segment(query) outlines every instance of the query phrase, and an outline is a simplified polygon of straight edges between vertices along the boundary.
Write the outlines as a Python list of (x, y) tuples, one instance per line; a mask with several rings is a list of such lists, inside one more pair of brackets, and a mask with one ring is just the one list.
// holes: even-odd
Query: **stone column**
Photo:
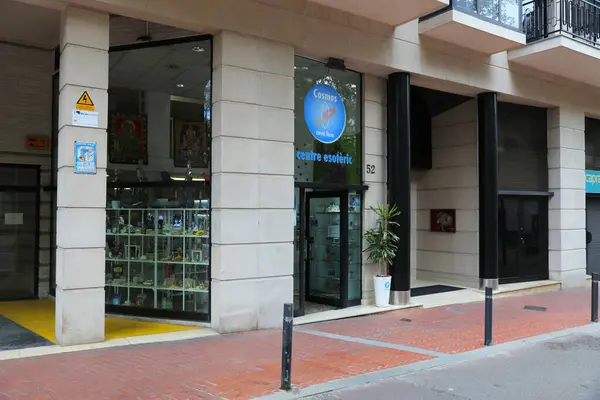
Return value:
[(549, 271), (550, 279), (562, 282), (563, 287), (579, 286), (585, 284), (586, 278), (586, 224), (585, 165), (585, 142), (584, 138), (585, 122), (585, 116), (583, 110), (561, 107), (548, 110), (548, 178), (549, 191), (554, 193), (549, 202)]
[[(375, 227), (376, 215), (370, 208), (387, 203), (387, 187), (386, 183), (387, 169), (387, 146), (386, 123), (387, 79), (369, 75), (365, 75), (363, 80), (364, 90), (364, 132), (363, 143), (364, 147), (363, 168), (364, 180), (369, 189), (364, 193), (363, 208), (363, 232)], [(366, 253), (363, 253), (362, 286), (362, 305), (374, 304), (374, 286), (373, 277), (380, 273), (378, 265), (369, 261)]]
[[(70, 345), (104, 341), (104, 284), (105, 264), (104, 259), (106, 186), (108, 74), (109, 14), (68, 7), (63, 14), (61, 39), (59, 110), (57, 208), (56, 289), (56, 319), (55, 326), (56, 338), (61, 345)], [(74, 173), (74, 141), (97, 142), (97, 173), (93, 175)], [(73, 111), (80, 96), (87, 91), (98, 113), (98, 127), (75, 126), (73, 122)]]
[(281, 325), (284, 302), (293, 302), (294, 157), (294, 48), (289, 45), (225, 31), (215, 37), (214, 46), (212, 156), (212, 262), (211, 313), (212, 328), (220, 332), (230, 332), (255, 329), (274, 328)]

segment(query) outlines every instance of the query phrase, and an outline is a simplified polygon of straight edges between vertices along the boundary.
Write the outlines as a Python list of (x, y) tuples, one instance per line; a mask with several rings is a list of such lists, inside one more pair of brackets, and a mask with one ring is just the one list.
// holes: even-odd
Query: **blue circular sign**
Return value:
[(306, 95), (304, 105), (304, 115), (307, 126), (313, 136), (319, 141), (325, 144), (330, 144), (336, 142), (342, 135), (345, 129), (346, 123), (346, 111), (342, 99), (336, 90), (330, 86), (323, 84), (317, 84), (310, 89)]
[(390, 287), (390, 282), (385, 282), (385, 289), (389, 289)]

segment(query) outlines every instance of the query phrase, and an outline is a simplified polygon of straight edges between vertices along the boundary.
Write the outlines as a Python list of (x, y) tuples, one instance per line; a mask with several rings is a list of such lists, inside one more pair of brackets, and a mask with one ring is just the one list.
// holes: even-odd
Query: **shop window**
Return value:
[(211, 101), (211, 38), (197, 37), (144, 45), (124, 46), (110, 49), (108, 141), (107, 212), (106, 227), (106, 302), (108, 310), (143, 315), (208, 320), (210, 313), (210, 185)]
[(362, 185), (362, 126), (361, 75), (355, 71), (331, 69), (325, 64), (297, 56), (295, 60), (295, 178), (296, 182), (321, 183), (331, 183), (349, 185)]
[(586, 170), (600, 171), (600, 120), (585, 117), (585, 166)]

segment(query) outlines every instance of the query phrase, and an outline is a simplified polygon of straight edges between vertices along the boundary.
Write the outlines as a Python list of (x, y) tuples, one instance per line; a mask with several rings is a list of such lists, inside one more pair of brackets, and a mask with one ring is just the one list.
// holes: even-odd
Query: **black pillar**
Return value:
[(479, 268), (480, 288), (490, 287), (497, 288), (498, 282), (498, 164), (498, 142), (497, 97), (496, 93), (483, 93), (478, 96), (478, 151), (479, 185)]
[(399, 226), (394, 227), (394, 231), (399, 237), (398, 250), (391, 268), (392, 281), (391, 286), (391, 304), (407, 304), (410, 300), (410, 290), (411, 270), (410, 266), (411, 252), (411, 217), (411, 192), (410, 173), (411, 169), (410, 148), (410, 129), (411, 125), (410, 96), (410, 75), (406, 73), (393, 73), (388, 78), (387, 105), (388, 182), (389, 204), (397, 206), (401, 212), (397, 220)]

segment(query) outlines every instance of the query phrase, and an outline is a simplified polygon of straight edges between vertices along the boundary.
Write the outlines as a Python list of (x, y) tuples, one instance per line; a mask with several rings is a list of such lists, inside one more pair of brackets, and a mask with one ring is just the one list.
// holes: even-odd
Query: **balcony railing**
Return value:
[(449, 6), (437, 11), (422, 18), (421, 20), (425, 20), (441, 14), (452, 9), (473, 15), (478, 18), (504, 27), (510, 29), (521, 32), (522, 30), (522, 4), (523, 0), (450, 0)]
[(523, 3), (523, 27), (528, 43), (557, 35), (564, 35), (582, 40), (592, 45), (600, 44), (600, 0), (533, 0)]

